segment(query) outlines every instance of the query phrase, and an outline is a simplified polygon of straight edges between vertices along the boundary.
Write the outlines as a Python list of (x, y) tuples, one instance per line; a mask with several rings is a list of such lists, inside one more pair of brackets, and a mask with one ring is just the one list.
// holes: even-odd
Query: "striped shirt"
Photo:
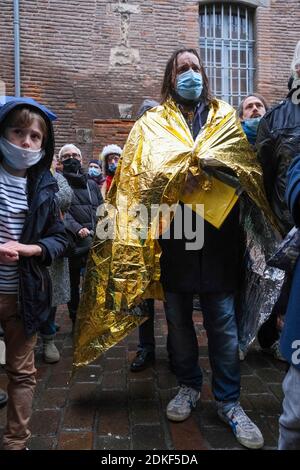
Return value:
[[(26, 190), (27, 178), (14, 176), (10, 174), (0, 164), (0, 245), (12, 240), (19, 241), (28, 209)], [(0, 293), (9, 294), (15, 294), (18, 290), (18, 262), (8, 264), (0, 264)]]

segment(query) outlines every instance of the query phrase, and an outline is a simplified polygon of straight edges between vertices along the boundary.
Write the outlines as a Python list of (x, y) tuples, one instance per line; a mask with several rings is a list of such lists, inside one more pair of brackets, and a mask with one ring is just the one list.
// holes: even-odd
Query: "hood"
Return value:
[[(56, 119), (56, 115), (47, 108), (37, 102), (31, 98), (11, 97), (7, 96), (5, 97), (0, 97), (0, 136), (2, 133), (2, 124), (4, 120), (8, 113), (17, 108), (25, 105), (29, 107), (38, 111), (44, 118), (46, 122), (48, 130), (48, 136), (45, 145), (45, 156), (35, 165), (28, 170), (27, 175), (35, 175), (36, 178), (42, 171), (46, 169), (50, 169), (53, 158), (55, 145), (53, 128), (52, 121)], [(1, 154), (0, 159), (2, 159)]]

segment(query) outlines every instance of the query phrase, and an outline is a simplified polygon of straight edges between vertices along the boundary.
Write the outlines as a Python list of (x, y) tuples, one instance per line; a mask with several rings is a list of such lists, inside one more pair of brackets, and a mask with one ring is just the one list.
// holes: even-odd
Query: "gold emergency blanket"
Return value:
[(217, 161), (234, 170), (243, 188), (270, 221), (275, 226), (263, 189), (261, 169), (237, 119), (234, 109), (226, 103), (216, 100), (212, 103), (206, 123), (195, 142), (182, 114), (174, 101), (170, 99), (163, 104), (149, 111), (136, 122), (128, 138), (109, 194), (106, 220), (114, 223), (115, 232), (113, 239), (101, 240), (102, 236), (103, 220), (98, 223), (95, 239), (89, 257), (82, 296), (76, 322), (74, 357), (74, 367), (85, 365), (96, 359), (99, 355), (120, 341), (147, 318), (140, 314), (138, 307), (142, 300), (147, 298), (164, 299), (160, 283), (160, 271), (159, 260), (161, 251), (157, 240), (151, 236), (151, 231), (157, 220), (148, 226), (142, 237), (133, 236), (133, 228), (136, 224), (136, 208), (139, 203), (149, 208), (153, 205), (166, 204), (170, 205), (178, 203), (184, 186), (188, 170), (195, 175), (200, 175), (202, 187), (209, 189), (209, 180), (201, 167)]

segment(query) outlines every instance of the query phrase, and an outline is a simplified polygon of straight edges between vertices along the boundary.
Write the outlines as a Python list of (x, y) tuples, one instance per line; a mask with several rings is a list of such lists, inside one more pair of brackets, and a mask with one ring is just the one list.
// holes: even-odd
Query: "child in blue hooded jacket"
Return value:
[(3, 448), (9, 450), (23, 450), (30, 435), (28, 425), (32, 410), (32, 402), (36, 381), (35, 377), (34, 348), (36, 341), (36, 333), (40, 326), (48, 317), (51, 305), (51, 282), (47, 268), (55, 258), (63, 254), (68, 243), (54, 193), (58, 190), (56, 181), (51, 174), (50, 169), (54, 151), (54, 138), (52, 124), (53, 114), (44, 107), (31, 99), (20, 98), (10, 99), (0, 108), (0, 321), (4, 331), (4, 338), (6, 345), (6, 371), (9, 379), (8, 388), (7, 421), (3, 437)]

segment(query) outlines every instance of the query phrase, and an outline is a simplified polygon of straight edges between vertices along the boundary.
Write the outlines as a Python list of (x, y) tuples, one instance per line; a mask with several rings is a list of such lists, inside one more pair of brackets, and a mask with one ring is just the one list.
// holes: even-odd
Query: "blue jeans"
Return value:
[(49, 336), (51, 335), (55, 335), (56, 332), (55, 319), (57, 307), (51, 307), (51, 310), (49, 315), (47, 319), (41, 326), (39, 331), (41, 335)]
[[(238, 336), (234, 305), (234, 295), (228, 294), (212, 293), (214, 294), (201, 294), (200, 299), (204, 322), (204, 326), (207, 332), (209, 356), (212, 372), (212, 390), (216, 400), (224, 403), (224, 408), (228, 409), (239, 400), (240, 390), (240, 370), (238, 350)], [(165, 306), (166, 317), (168, 325), (168, 345), (173, 368), (180, 385), (185, 385), (200, 391), (203, 379), (201, 370), (198, 363), (198, 343), (192, 318), (193, 310), (193, 294), (175, 293), (165, 292), (166, 301)]]
[(146, 321), (139, 326), (139, 341), (138, 350), (145, 350), (148, 352), (155, 352), (155, 347), (154, 324), (154, 299), (147, 299), (146, 302), (147, 302), (149, 317)]

